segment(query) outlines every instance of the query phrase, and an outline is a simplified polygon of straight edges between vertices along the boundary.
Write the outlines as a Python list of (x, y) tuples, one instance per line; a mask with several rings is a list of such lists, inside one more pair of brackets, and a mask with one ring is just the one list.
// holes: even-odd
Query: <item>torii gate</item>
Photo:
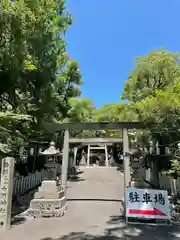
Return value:
[(52, 133), (64, 130), (64, 134), (63, 155), (62, 162), (61, 183), (61, 189), (65, 191), (66, 193), (67, 175), (68, 168), (69, 148), (69, 143), (74, 140), (72, 140), (69, 135), (69, 130), (118, 130), (122, 129), (123, 143), (124, 168), (124, 188), (128, 187), (130, 182), (130, 177), (129, 156), (129, 146), (128, 129), (146, 129), (149, 127), (150, 123), (135, 121), (123, 121), (121, 122), (101, 122), (79, 123), (54, 123), (44, 124), (44, 127)]
[[(122, 138), (112, 137), (102, 137), (104, 138), (97, 137), (89, 138), (85, 137), (87, 138), (71, 138), (69, 139), (69, 143), (81, 143), (88, 146), (87, 157), (87, 166), (91, 165), (90, 164), (90, 154), (91, 150), (97, 150), (99, 149), (104, 150), (105, 156), (105, 165), (108, 166), (108, 155), (107, 146), (109, 146), (113, 144), (114, 143), (122, 143)], [(98, 146), (93, 146), (96, 145)]]
[(63, 215), (67, 208), (66, 198), (67, 180), (69, 153), (69, 143), (75, 140), (69, 137), (69, 130), (76, 130), (74, 129), (83, 130), (104, 130), (102, 129), (113, 130), (122, 129), (123, 141), (124, 168), (124, 200), (126, 203), (126, 188), (130, 186), (130, 178), (129, 155), (129, 148), (128, 129), (133, 129), (138, 128), (140, 129), (147, 128), (147, 123), (137, 122), (128, 122), (110, 123), (105, 122), (101, 123), (73, 123), (51, 124), (46, 124), (44, 127), (52, 133), (58, 132), (65, 129), (64, 135), (63, 156), (62, 162), (61, 181), (60, 186), (55, 179), (55, 162), (51, 159), (47, 162), (49, 169), (48, 175), (48, 179), (43, 181), (42, 186), (40, 187), (33, 200), (31, 201), (29, 210), (27, 214), (35, 216), (49, 216), (47, 217), (54, 216), (59, 217)]

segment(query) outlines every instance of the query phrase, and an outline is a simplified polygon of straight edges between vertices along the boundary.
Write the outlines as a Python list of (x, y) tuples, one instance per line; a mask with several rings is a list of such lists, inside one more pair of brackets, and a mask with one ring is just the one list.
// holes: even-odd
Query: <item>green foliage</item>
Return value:
[(70, 108), (69, 100), (73, 97), (79, 96), (81, 92), (79, 86), (82, 82), (78, 63), (70, 58), (66, 52), (66, 43), (64, 39), (64, 34), (72, 22), (72, 18), (69, 12), (66, 11), (64, 0), (55, 1), (53, 0), (35, 0), (31, 1), (27, 0), (12, 1), (2, 0), (0, 4), (0, 77), (0, 151), (6, 153), (12, 151), (16, 151), (19, 145), (28, 144), (29, 141), (36, 140), (50, 139), (53, 136), (47, 135), (46, 130), (42, 126), (45, 121), (61, 121), (68, 116), (68, 112)]
[(95, 109), (91, 100), (87, 98), (71, 98), (69, 102), (70, 106), (70, 108), (68, 112), (68, 116), (70, 120), (70, 121), (75, 122), (88, 122), (92, 121), (94, 115)]
[[(67, 42), (65, 42), (64, 35), (72, 23), (72, 18), (65, 6), (65, 0), (53, 1), (55, 0), (22, 0), (11, 2), (6, 0), (2, 0), (0, 4), (0, 115), (0, 151), (3, 153), (16, 152), (19, 146), (27, 144), (31, 141), (49, 140), (55, 137), (48, 133), (44, 127), (46, 122), (62, 122), (66, 121), (70, 122), (109, 121), (113, 122), (122, 121), (130, 121), (137, 120), (155, 122), (155, 128), (150, 129), (151, 136), (157, 140), (163, 139), (165, 144), (168, 142), (167, 138), (170, 129), (175, 132), (171, 135), (171, 142), (179, 140), (180, 118), (180, 54), (166, 51), (162, 49), (150, 52), (147, 56), (136, 57), (135, 68), (130, 74), (128, 79), (125, 84), (124, 91), (121, 97), (129, 102), (109, 103), (96, 110), (91, 100), (86, 98), (79, 98), (81, 94), (80, 86), (83, 82), (81, 76), (79, 64), (68, 55), (66, 51)], [(74, 132), (75, 135), (90, 134), (96, 135), (98, 132)], [(102, 134), (116, 135), (118, 132), (108, 131), (99, 133)], [(139, 133), (139, 138), (144, 139), (150, 133), (146, 134)]]
[(136, 112), (135, 112), (133, 107), (131, 104), (127, 103), (112, 103), (110, 104), (106, 104), (101, 108), (98, 110), (97, 110), (95, 118), (96, 120), (101, 122), (106, 121), (118, 122), (119, 121), (129, 121), (136, 120), (137, 118)]
[(127, 81), (124, 87), (124, 91), (122, 95), (122, 99), (127, 99), (134, 102), (143, 100), (144, 98), (152, 96), (155, 94), (156, 90), (165, 90), (169, 87), (174, 85), (178, 80), (180, 76), (180, 69), (179, 65), (180, 61), (180, 54), (178, 53), (175, 54), (164, 50), (160, 50), (158, 51), (152, 51), (146, 56), (137, 57), (135, 63), (135, 69), (131, 72)]
[(126, 83), (125, 84), (124, 91), (122, 95), (122, 99), (128, 99), (133, 108), (137, 115), (137, 119), (141, 121), (148, 121), (154, 123), (154, 125), (151, 129), (151, 137), (158, 141), (162, 144), (170, 144), (170, 143), (178, 140), (180, 136), (179, 132), (180, 126), (180, 86), (179, 82), (180, 78), (180, 53), (172, 53), (161, 49), (158, 51), (154, 51), (150, 52), (147, 56), (137, 57), (135, 64), (135, 69), (131, 73)]
[(174, 172), (179, 171), (180, 171), (180, 161), (176, 160), (178, 159), (173, 159), (172, 162), (171, 166), (173, 171), (176, 171)]

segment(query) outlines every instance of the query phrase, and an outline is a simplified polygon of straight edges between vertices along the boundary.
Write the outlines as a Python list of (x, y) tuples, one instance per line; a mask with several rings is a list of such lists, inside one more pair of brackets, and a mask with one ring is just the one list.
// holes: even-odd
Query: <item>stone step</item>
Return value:
[(38, 192), (36, 193), (34, 198), (37, 199), (59, 199), (60, 195), (60, 193), (58, 192), (49, 192), (41, 191), (43, 192)]

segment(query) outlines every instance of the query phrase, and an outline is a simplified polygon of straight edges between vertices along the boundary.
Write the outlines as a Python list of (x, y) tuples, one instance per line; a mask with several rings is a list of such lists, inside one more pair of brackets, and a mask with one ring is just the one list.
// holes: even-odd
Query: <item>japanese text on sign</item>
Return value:
[(1, 184), (0, 201), (0, 220), (2, 224), (4, 220), (4, 219), (6, 215), (7, 204), (8, 188), (8, 172), (9, 164), (6, 160), (5, 158), (2, 165), (2, 169)]
[(151, 194), (147, 192), (143, 193), (142, 198), (141, 200), (140, 195), (137, 191), (133, 192), (130, 192), (128, 196), (128, 198), (131, 203), (138, 202), (146, 203), (147, 204), (152, 202), (157, 203), (164, 205), (165, 205), (165, 198), (162, 193), (154, 193), (152, 196)]
[(170, 219), (170, 211), (168, 197), (167, 191), (159, 190), (145, 189), (131, 188), (127, 188), (126, 191), (126, 216), (128, 217), (143, 218)]
[(3, 159), (2, 163), (1, 176), (0, 195), (0, 225), (6, 228), (7, 226), (7, 229), (10, 225), (11, 211), (12, 195), (13, 179), (14, 160), (13, 162), (12, 158), (8, 157), (8, 158)]

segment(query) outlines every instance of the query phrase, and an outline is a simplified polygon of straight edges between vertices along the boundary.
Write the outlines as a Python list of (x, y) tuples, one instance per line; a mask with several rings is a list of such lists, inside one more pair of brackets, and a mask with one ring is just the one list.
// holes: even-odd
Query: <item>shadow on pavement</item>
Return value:
[(180, 226), (173, 224), (175, 225), (169, 226), (155, 226), (127, 224), (124, 221), (122, 216), (111, 216), (107, 223), (110, 226), (105, 228), (102, 234), (92, 234), (84, 232), (72, 232), (67, 235), (61, 236), (58, 238), (53, 238), (49, 237), (40, 239), (41, 240), (104, 240), (117, 240), (151, 240), (176, 240), (180, 239)]
[(26, 218), (25, 217), (15, 216), (13, 217), (12, 217), (11, 221), (11, 225), (19, 225), (25, 222), (26, 220)]
[(69, 173), (68, 180), (70, 182), (77, 182), (84, 181), (86, 180), (82, 178), (81, 175), (82, 175), (84, 171), (77, 171), (79, 170)]
[(79, 176), (70, 176), (68, 180), (70, 182), (76, 182), (85, 181), (85, 179), (84, 179)]
[(35, 192), (39, 189), (37, 188), (34, 189), (29, 191), (27, 191), (25, 195), (21, 196), (15, 201), (15, 200), (13, 201), (12, 212), (12, 217), (11, 224), (14, 225), (18, 225), (26, 221), (26, 218), (25, 218), (19, 215), (28, 209), (30, 204), (30, 202), (34, 197)]
[(124, 166), (122, 165), (117, 165), (116, 170), (121, 172), (124, 173)]

